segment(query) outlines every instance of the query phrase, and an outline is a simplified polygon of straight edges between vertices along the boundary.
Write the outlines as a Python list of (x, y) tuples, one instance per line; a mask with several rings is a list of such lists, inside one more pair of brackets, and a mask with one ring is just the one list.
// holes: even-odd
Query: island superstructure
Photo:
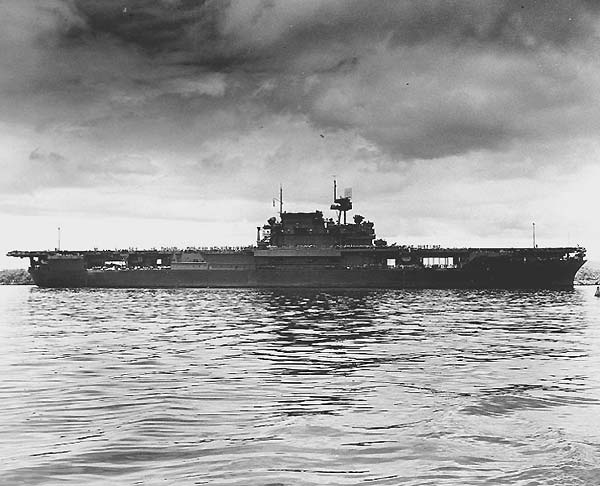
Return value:
[(240, 248), (206, 248), (131, 250), (95, 250), (11, 251), (7, 255), (31, 260), (29, 270), (35, 283), (41, 287), (77, 288), (82, 287), (127, 288), (228, 287), (292, 287), (357, 288), (572, 288), (575, 274), (585, 262), (585, 247), (522, 248), (450, 248), (389, 244), (375, 236), (374, 223), (357, 214), (348, 223), (347, 214), (353, 207), (351, 193), (338, 196), (335, 182), (331, 208), (336, 218), (325, 218), (323, 211), (301, 212), (283, 212), (281, 193), (279, 213), (257, 228), (256, 245)]

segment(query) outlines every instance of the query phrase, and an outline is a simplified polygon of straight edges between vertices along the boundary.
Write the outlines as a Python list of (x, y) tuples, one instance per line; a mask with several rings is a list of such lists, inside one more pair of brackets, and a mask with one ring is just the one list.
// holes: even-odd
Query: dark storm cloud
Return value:
[[(565, 107), (571, 111), (585, 105), (589, 94), (579, 79), (564, 80), (577, 65), (577, 48), (592, 41), (598, 18), (598, 4), (584, 1), (460, 1), (354, 2), (285, 2), (255, 1), (223, 2), (180, 0), (113, 0), (107, 1), (77, 0), (71, 5), (81, 20), (72, 28), (58, 32), (64, 45), (97, 44), (99, 38), (135, 51), (148, 65), (145, 71), (127, 73), (141, 86), (150, 86), (152, 94), (168, 93), (167, 84), (156, 77), (175, 78), (223, 74), (231, 85), (219, 108), (248, 102), (269, 113), (295, 113), (307, 117), (317, 130), (354, 130), (390, 153), (410, 158), (436, 158), (484, 149), (497, 151), (516, 141), (556, 135), (537, 128), (559, 122), (553, 111)], [(204, 102), (197, 107), (206, 115), (212, 108)], [(184, 95), (184, 90), (171, 90), (171, 94)]]
[(87, 33), (99, 33), (112, 35), (126, 43), (136, 44), (151, 53), (155, 53), (182, 49), (187, 51), (198, 47), (188, 45), (187, 31), (192, 27), (203, 35), (201, 40), (216, 39), (216, 20), (213, 15), (218, 11), (202, 1), (186, 1), (108, 0), (101, 2), (93, 0), (78, 0), (74, 3), (81, 15), (87, 19), (88, 30), (73, 31), (72, 40)]
[(102, 0), (50, 0), (42, 5), (27, 1), (12, 6), (17, 17), (15, 40), (5, 65), (12, 68), (12, 77), (4, 83), (3, 111), (18, 119), (34, 119), (39, 131), (65, 131), (117, 147), (170, 146), (177, 150), (192, 150), (195, 143), (215, 134), (234, 137), (279, 115), (305, 117), (317, 133), (352, 130), (395, 158), (439, 158), (481, 150), (502, 151), (514, 143), (560, 136), (575, 127), (595, 126), (597, 98), (584, 74), (594, 62), (584, 54), (594, 48), (599, 6), (591, 1), (436, 0), (394, 1), (284, 1)]
[[(331, 45), (389, 38), (392, 46), (421, 44), (440, 38), (455, 42), (473, 41), (506, 47), (530, 49), (548, 44), (562, 46), (593, 34), (598, 5), (593, 1), (479, 0), (429, 0), (365, 2), (361, 1), (296, 2), (292, 1), (283, 2), (243, 0), (239, 1), (147, 0), (75, 0), (74, 4), (80, 14), (87, 22), (88, 32), (110, 34), (127, 43), (135, 44), (151, 53), (179, 52), (190, 61), (203, 62), (220, 62), (224, 68), (239, 64), (252, 66), (259, 58), (267, 62), (320, 46), (322, 50)], [(78, 27), (68, 31), (65, 36), (75, 38), (86, 31)], [(282, 69), (274, 64), (273, 69)]]

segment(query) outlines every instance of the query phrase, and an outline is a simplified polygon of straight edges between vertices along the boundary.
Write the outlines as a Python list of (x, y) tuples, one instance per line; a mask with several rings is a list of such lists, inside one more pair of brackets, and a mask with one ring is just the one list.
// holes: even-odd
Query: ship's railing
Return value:
[(223, 252), (240, 251), (256, 249), (257, 247), (254, 245), (248, 245), (244, 246), (209, 246), (187, 247), (182, 250), (178, 250), (176, 251), (190, 252), (197, 251), (199, 252), (203, 251), (218, 252)]

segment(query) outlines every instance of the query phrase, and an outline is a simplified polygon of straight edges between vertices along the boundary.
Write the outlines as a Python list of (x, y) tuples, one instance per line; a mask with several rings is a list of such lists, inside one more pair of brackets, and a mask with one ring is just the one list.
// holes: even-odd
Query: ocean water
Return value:
[(45, 290), (32, 287), (0, 287), (0, 484), (13, 485), (137, 485), (600, 485), (600, 298), (594, 298), (594, 287), (579, 287), (572, 291), (466, 291), (444, 290), (390, 291), (187, 290)]

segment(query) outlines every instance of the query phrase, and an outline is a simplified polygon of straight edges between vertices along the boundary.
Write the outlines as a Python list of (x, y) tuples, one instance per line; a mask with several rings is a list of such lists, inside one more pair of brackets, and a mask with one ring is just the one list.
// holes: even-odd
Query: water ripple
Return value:
[(0, 484), (168, 484), (277, 485), (366, 484), (370, 485), (473, 484), (598, 484), (600, 480), (600, 431), (598, 425), (600, 386), (600, 299), (593, 298), (593, 288), (581, 287), (572, 292), (467, 291), (433, 290), (412, 291), (224, 290), (44, 290), (27, 287), (0, 287)]

